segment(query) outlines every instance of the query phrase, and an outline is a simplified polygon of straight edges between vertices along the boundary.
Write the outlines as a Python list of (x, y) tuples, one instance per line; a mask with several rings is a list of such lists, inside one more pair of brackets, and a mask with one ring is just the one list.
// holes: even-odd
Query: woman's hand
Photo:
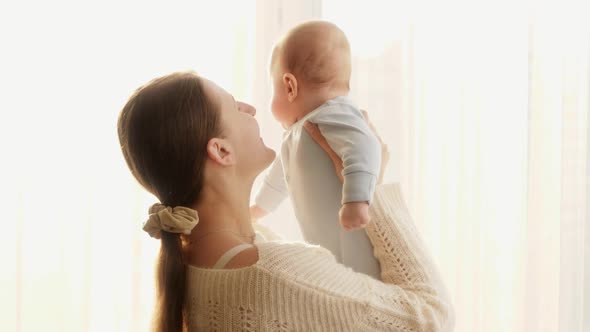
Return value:
[(251, 221), (254, 222), (255, 222), (264, 217), (269, 213), (267, 212), (258, 206), (257, 205), (253, 205), (250, 207), (250, 211)]
[[(343, 182), (342, 169), (343, 171), (343, 164), (341, 159), (329, 145), (327, 141), (320, 131), (317, 125), (307, 121), (304, 123), (304, 127), (313, 140), (324, 149), (332, 161), (334, 165), (337, 175), (341, 182)], [(381, 144), (382, 152), (382, 159), (380, 173), (377, 183), (382, 183), (384, 173), (390, 157), (388, 148), (376, 130), (376, 129), (369, 119), (366, 111), (362, 110), (362, 113), (367, 123)]]

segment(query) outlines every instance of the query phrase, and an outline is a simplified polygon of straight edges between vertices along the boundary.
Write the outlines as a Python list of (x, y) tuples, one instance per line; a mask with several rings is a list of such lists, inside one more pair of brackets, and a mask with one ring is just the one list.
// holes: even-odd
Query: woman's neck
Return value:
[[(204, 190), (202, 195), (203, 199), (198, 203), (196, 207), (199, 217), (199, 222), (192, 232), (190, 238), (198, 238), (208, 232), (223, 230), (246, 236), (253, 234), (253, 230), (250, 218), (249, 206), (250, 200), (250, 190), (238, 188), (241, 186), (231, 186), (228, 184), (217, 190)], [(232, 190), (227, 190), (227, 188), (232, 188)]]
[[(199, 222), (188, 236), (184, 238), (188, 243), (185, 250), (189, 264), (199, 267), (212, 267), (222, 254), (234, 246), (244, 243), (253, 243), (254, 232), (250, 218), (249, 206), (252, 184), (237, 185), (236, 183), (222, 183), (232, 181), (221, 181), (211, 188), (205, 188), (201, 195), (202, 199), (195, 207), (199, 217)], [(256, 254), (251, 257), (256, 262)]]

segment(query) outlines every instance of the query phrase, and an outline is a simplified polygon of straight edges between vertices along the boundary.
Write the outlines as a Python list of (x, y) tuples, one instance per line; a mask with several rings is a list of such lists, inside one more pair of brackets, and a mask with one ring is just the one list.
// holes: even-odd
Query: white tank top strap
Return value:
[(246, 244), (241, 244), (234, 247), (225, 252), (219, 259), (213, 267), (213, 269), (220, 269), (224, 268), (227, 263), (238, 254), (243, 251), (254, 246), (251, 244), (244, 243)]

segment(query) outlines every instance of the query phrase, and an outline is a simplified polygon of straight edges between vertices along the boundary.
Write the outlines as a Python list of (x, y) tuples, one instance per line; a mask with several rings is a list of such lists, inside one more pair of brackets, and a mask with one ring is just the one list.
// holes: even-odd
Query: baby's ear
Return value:
[(230, 166), (235, 164), (235, 155), (234, 150), (230, 143), (226, 140), (221, 138), (213, 138), (209, 140), (207, 146), (207, 150), (208, 158), (220, 165), (225, 166)]
[(289, 102), (293, 102), (297, 96), (298, 94), (298, 84), (297, 80), (293, 74), (289, 73), (285, 73), (283, 76), (283, 83), (285, 87), (286, 91), (285, 90)]

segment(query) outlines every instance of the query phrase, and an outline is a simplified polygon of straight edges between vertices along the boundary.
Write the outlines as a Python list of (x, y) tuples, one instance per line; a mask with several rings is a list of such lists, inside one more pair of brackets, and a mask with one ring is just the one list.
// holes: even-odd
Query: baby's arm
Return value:
[(321, 112), (309, 120), (316, 124), (330, 146), (342, 160), (343, 165), (342, 176), (343, 180), (342, 199), (343, 206), (340, 211), (340, 221), (345, 229), (353, 229), (365, 226), (369, 221), (368, 205), (372, 198), (375, 188), (376, 181), (380, 171), (381, 155), (381, 144), (365, 120), (361, 112), (351, 106), (339, 104)]
[(283, 170), (283, 168), (280, 155), (278, 155), (265, 176), (262, 187), (261, 187), (256, 196), (254, 205), (250, 207), (251, 218), (255, 221), (263, 217), (277, 208), (284, 200), (288, 196), (288, 192)]

